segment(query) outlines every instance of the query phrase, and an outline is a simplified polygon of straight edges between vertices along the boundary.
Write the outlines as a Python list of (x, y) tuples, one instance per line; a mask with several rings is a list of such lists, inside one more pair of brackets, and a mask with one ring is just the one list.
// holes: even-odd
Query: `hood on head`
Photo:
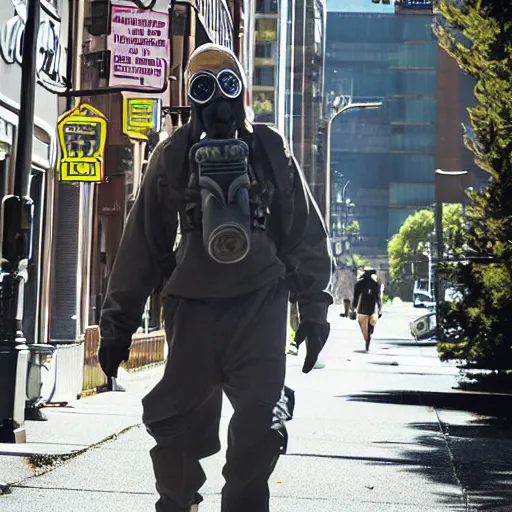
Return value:
[(208, 71), (216, 75), (223, 69), (231, 69), (241, 80), (243, 89), (239, 99), (243, 105), (245, 116), (244, 127), (247, 131), (252, 132), (251, 119), (245, 100), (247, 89), (247, 79), (245, 73), (241, 64), (234, 53), (229, 48), (213, 43), (208, 43), (197, 48), (190, 57), (185, 76), (187, 89), (193, 75), (200, 71)]
[(376, 283), (378, 280), (378, 278), (376, 269), (366, 266), (368, 267), (364, 267), (364, 268), (360, 274), (360, 275), (359, 279), (363, 280), (372, 278)]

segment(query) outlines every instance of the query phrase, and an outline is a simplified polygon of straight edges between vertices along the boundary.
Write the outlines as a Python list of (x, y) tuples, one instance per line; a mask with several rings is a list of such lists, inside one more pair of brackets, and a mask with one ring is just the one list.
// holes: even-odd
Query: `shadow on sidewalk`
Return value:
[[(405, 449), (399, 453), (399, 459), (407, 459), (407, 471), (418, 473), (435, 483), (456, 485), (460, 488), (467, 510), (512, 512), (512, 395), (491, 395), (482, 393), (389, 391), (347, 396), (348, 400), (366, 402), (426, 406), (438, 408), (438, 422), (409, 424), (410, 428), (419, 432), (415, 441), (418, 446), (426, 449)], [(465, 415), (443, 411), (443, 409), (463, 411), (488, 417), (475, 417), (471, 420)]]
[[(462, 491), (469, 510), (510, 512), (512, 508), (512, 429), (509, 423), (504, 425), (501, 420), (482, 422), (478, 420), (467, 425), (453, 425), (433, 423), (429, 424), (414, 424), (410, 427), (422, 431), (436, 432), (444, 436), (420, 435), (417, 439), (418, 444), (432, 449), (430, 456), (436, 451), (445, 453), (450, 459), (456, 480)], [(425, 465), (409, 467), (408, 471), (419, 472), (434, 482), (446, 483), (444, 478), (435, 468)], [(400, 453), (405, 458), (413, 459), (424, 458), (421, 452), (410, 450)]]
[(338, 398), (348, 398), (349, 401), (384, 403), (403, 405), (424, 406), (436, 407), (441, 409), (460, 410), (484, 416), (490, 416), (499, 418), (512, 419), (512, 395), (506, 394), (494, 394), (458, 391), (440, 392), (423, 391), (401, 390), (392, 390), (388, 391), (371, 392), (347, 396), (339, 395)]

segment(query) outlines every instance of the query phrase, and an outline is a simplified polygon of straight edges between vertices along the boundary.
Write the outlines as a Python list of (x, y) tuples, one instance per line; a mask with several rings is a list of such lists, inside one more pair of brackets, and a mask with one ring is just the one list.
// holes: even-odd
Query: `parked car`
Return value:
[(415, 281), (413, 292), (413, 306), (416, 308), (425, 307), (429, 308), (434, 306), (435, 302), (433, 297), (431, 293), (430, 284), (428, 279), (420, 278)]
[(434, 298), (430, 295), (426, 293), (420, 292), (413, 294), (413, 306), (416, 308), (421, 308), (419, 307), (428, 308), (433, 307), (435, 306), (435, 302)]

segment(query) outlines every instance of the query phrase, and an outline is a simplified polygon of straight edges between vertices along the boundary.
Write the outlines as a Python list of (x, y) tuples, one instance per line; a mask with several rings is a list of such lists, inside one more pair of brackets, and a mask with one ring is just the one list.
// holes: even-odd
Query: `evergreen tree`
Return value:
[(456, 2), (452, 0), (440, 0), (439, 6), (442, 14), (435, 27), (440, 44), (455, 59), (462, 70), (476, 80), (475, 95), (477, 103), (469, 112), (474, 138), (466, 138), (466, 144), (473, 153), (478, 166), (489, 173), (491, 179), (484, 191), (470, 193), (473, 204), (467, 208), (467, 229), (464, 235), (464, 256), (458, 264), (446, 265), (444, 270), (448, 279), (461, 285), (465, 291), (463, 299), (458, 303), (442, 304), (441, 315), (445, 338), (439, 347), (442, 359), (460, 359), (464, 368), (482, 368), (502, 372), (512, 369), (512, 328), (509, 320), (512, 312), (512, 3), (508, 0), (468, 0)]

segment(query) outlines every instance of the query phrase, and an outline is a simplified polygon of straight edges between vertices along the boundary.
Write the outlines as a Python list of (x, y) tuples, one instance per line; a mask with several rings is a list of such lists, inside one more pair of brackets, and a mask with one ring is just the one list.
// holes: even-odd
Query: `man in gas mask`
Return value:
[[(231, 50), (212, 44), (199, 47), (191, 56), (188, 72), (188, 92), (192, 107), (192, 121), (156, 147), (150, 159), (138, 198), (129, 215), (110, 280), (100, 322), (102, 337), (99, 359), (106, 376), (116, 377), (119, 364), (128, 358), (132, 334), (137, 329), (147, 296), (163, 282), (162, 300), (169, 355), (162, 381), (143, 399), (143, 421), (156, 442), (151, 454), (160, 498), (155, 509), (160, 512), (196, 511), (202, 497), (197, 493), (206, 480), (199, 461), (220, 449), (218, 433), (223, 390), (235, 410), (230, 423), (226, 465), (223, 471), (226, 483), (222, 493), (222, 512), (269, 512), (268, 479), (288, 441), (284, 424), (293, 413), (293, 392), (284, 386), (285, 370), (287, 299), (298, 303), (300, 323), (295, 342), (306, 341), (307, 355), (303, 370), (307, 374), (313, 367), (328, 337), (327, 309), (333, 300), (327, 290), (332, 269), (328, 238), (321, 217), (301, 173), (280, 135), (268, 126), (250, 125), (244, 104), (246, 88), (243, 70)], [(178, 246), (174, 251), (178, 222), (181, 235)]]

